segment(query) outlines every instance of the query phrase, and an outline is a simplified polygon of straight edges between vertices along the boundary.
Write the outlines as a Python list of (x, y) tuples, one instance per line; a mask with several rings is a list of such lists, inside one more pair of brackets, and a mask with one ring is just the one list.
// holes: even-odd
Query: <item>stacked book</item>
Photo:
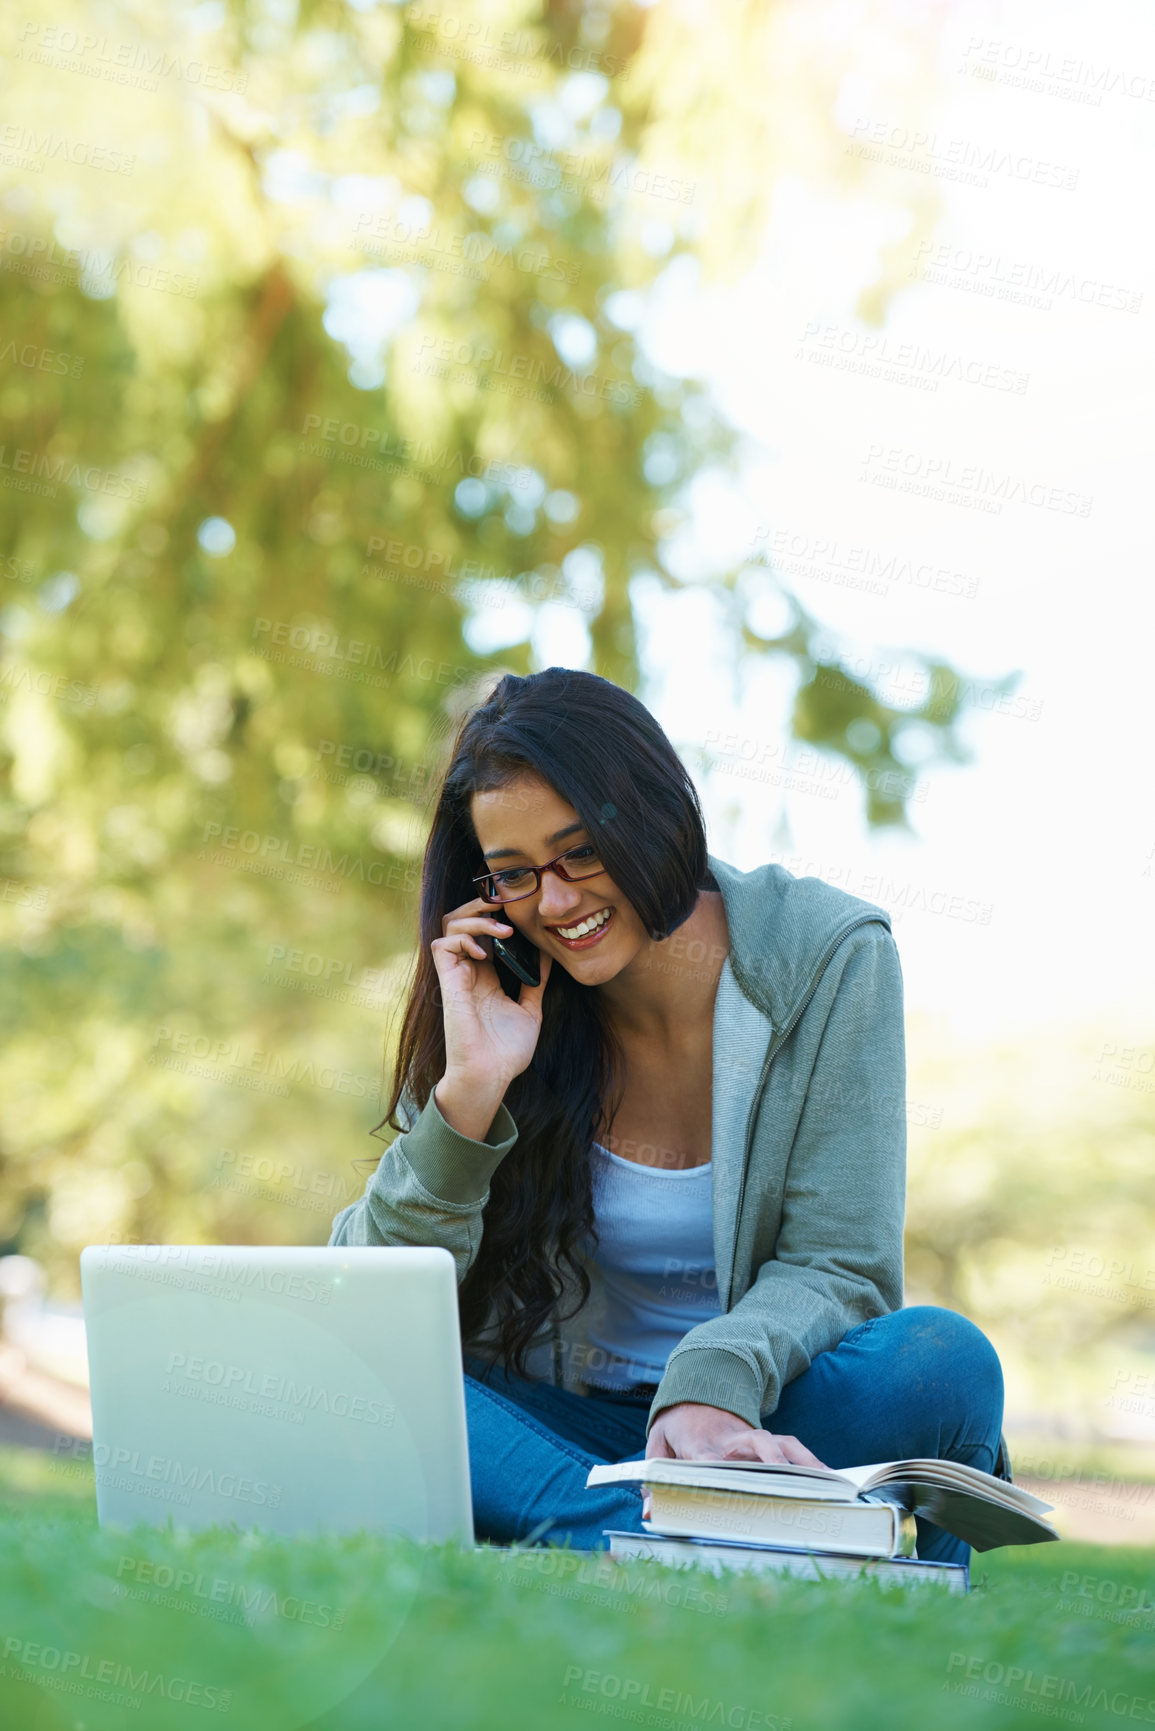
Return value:
[(609, 1532), (611, 1554), (751, 1572), (785, 1572), (816, 1578), (870, 1575), (887, 1583), (935, 1581), (958, 1593), (969, 1590), (967, 1566), (919, 1560), (915, 1554), (916, 1514), (962, 1539), (977, 1550), (1056, 1539), (1060, 1536), (1044, 1518), (1052, 1506), (1018, 1487), (979, 1470), (948, 1460), (910, 1460), (834, 1470), (788, 1463), (735, 1460), (654, 1459), (596, 1466), (589, 1474), (587, 1484), (636, 1483), (649, 1503), (642, 1533)]

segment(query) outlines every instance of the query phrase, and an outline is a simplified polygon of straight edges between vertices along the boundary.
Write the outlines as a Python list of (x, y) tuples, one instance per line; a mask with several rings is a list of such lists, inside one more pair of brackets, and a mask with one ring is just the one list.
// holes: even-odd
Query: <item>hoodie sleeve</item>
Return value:
[[(807, 1019), (817, 1017), (821, 1033), (787, 1165), (775, 1253), (761, 1265), (751, 1286), (727, 1313), (692, 1328), (671, 1355), (651, 1407), (650, 1425), (663, 1408), (688, 1401), (718, 1406), (756, 1426), (777, 1407), (783, 1387), (859, 1323), (902, 1307), (906, 1148), (905, 1065), (902, 977), (896, 945), (886, 928), (873, 922), (850, 935), (843, 968), (829, 967), (791, 1039), (801, 1038)], [(756, 1141), (747, 1185), (756, 1183)], [(756, 1202), (747, 1189), (744, 1208)]]
[(484, 1141), (476, 1141), (461, 1134), (445, 1122), (432, 1095), (420, 1112), (404, 1095), (401, 1103), (407, 1126), (386, 1149), (361, 1198), (340, 1211), (334, 1219), (329, 1245), (446, 1247), (454, 1257), (459, 1285), (467, 1274), (481, 1243), (482, 1213), (488, 1199), (491, 1176), (517, 1140), (517, 1128), (505, 1104), (500, 1106)]

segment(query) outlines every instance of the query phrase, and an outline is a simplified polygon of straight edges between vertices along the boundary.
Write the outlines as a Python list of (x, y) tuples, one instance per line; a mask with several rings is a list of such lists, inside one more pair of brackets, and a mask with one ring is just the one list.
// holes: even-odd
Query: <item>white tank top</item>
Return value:
[(590, 1324), (583, 1380), (590, 1387), (617, 1389), (661, 1380), (669, 1354), (689, 1330), (719, 1312), (714, 1260), (711, 1163), (680, 1170), (651, 1167), (628, 1161), (593, 1143), (594, 1212), (600, 1241), (591, 1258), (601, 1275), (602, 1299)]

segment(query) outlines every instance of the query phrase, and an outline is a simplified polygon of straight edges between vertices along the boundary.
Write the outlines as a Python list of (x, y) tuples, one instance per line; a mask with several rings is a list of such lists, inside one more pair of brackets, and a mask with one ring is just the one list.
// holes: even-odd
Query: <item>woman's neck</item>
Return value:
[(721, 892), (700, 890), (694, 911), (666, 940), (648, 942), (644, 949), (612, 979), (597, 987), (617, 1033), (627, 1039), (657, 1040), (666, 1045), (676, 1045), (680, 1036), (693, 1042), (704, 1018), (712, 1014), (720, 974), (729, 948), (729, 934)]

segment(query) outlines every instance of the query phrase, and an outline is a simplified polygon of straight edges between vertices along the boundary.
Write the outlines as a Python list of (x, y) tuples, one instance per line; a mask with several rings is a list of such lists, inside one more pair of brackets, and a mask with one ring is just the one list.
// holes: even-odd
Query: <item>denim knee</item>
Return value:
[(983, 1415), (990, 1423), (1001, 1426), (1004, 1394), (1003, 1372), (997, 1353), (985, 1334), (967, 1317), (942, 1307), (925, 1305), (905, 1308), (886, 1318), (898, 1339), (892, 1339), (891, 1350), (900, 1353), (916, 1351), (933, 1380), (947, 1383), (962, 1395), (967, 1410), (976, 1416)]
[(996, 1352), (990, 1341), (976, 1324), (960, 1313), (939, 1306), (920, 1305), (902, 1308), (890, 1319), (912, 1333), (927, 1347), (942, 1353), (953, 1366), (964, 1368), (969, 1379), (979, 1383), (989, 1381), (992, 1390), (1002, 1393), (1002, 1368)]

